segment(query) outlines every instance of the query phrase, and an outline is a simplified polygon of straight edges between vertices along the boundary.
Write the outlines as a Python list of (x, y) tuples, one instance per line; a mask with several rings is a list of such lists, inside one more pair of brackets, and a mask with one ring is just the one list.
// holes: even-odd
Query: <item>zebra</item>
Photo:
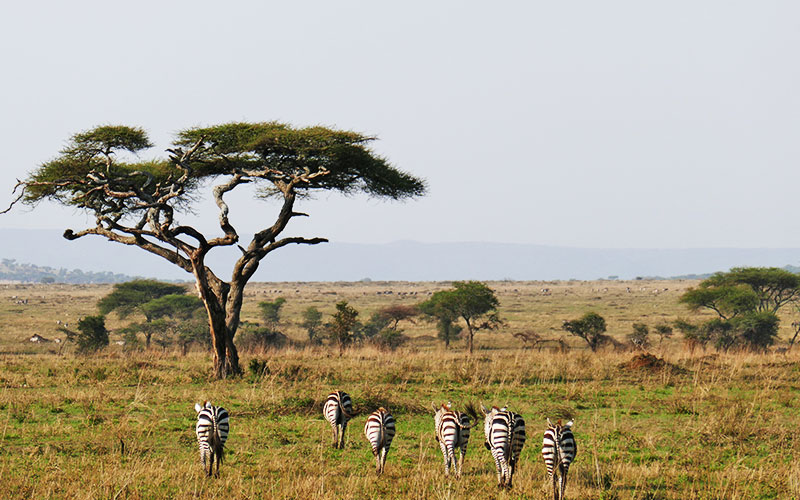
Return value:
[(344, 449), (345, 445), (345, 433), (348, 422), (353, 416), (352, 402), (350, 396), (346, 393), (342, 391), (336, 391), (329, 394), (323, 408), (323, 414), (325, 418), (331, 425), (333, 432), (333, 447), (337, 449)]
[[(223, 408), (212, 405), (209, 401), (205, 401), (203, 405), (195, 404), (195, 410), (197, 414), (197, 423), (195, 429), (199, 447), (201, 461), (205, 472), (209, 478), (212, 474), (213, 465), (216, 459), (216, 472), (215, 476), (219, 477), (219, 468), (224, 456), (224, 445), (227, 439), (229, 431), (229, 413)], [(206, 472), (206, 463), (208, 463), (208, 469)]]
[[(573, 424), (572, 419), (562, 426), (560, 419), (555, 425), (547, 418), (548, 427), (544, 434), (542, 454), (547, 470), (548, 475), (552, 482), (553, 488), (554, 500), (563, 500), (566, 487), (568, 470), (577, 453), (577, 448), (571, 428)], [(556, 480), (556, 471), (560, 477), (560, 481)]]
[(498, 487), (512, 488), (512, 480), (520, 454), (526, 440), (524, 419), (519, 414), (509, 411), (505, 408), (492, 407), (490, 411), (481, 404), (481, 409), (485, 416), (484, 424), (485, 440), (484, 446), (491, 452), (495, 462), (498, 480)]
[[(464, 458), (466, 453), (472, 425), (469, 416), (463, 412), (452, 411), (450, 402), (443, 404), (438, 408), (434, 405), (431, 406), (435, 412), (434, 417), (436, 439), (444, 456), (445, 474), (448, 477), (451, 463), (456, 470), (456, 476), (461, 477)], [(456, 462), (455, 453), (456, 448), (460, 449), (458, 462)]]
[(373, 454), (376, 459), (376, 474), (382, 474), (384, 470), (386, 458), (392, 441), (395, 435), (395, 421), (392, 415), (384, 408), (380, 408), (368, 416), (364, 430), (365, 435), (371, 446)]

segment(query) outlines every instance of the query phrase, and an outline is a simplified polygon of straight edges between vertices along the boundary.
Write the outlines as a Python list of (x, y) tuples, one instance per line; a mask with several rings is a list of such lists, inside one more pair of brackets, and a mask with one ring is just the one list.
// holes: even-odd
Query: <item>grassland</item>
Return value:
[[(398, 352), (384, 353), (367, 347), (350, 350), (341, 358), (328, 348), (299, 348), (243, 354), (245, 367), (251, 358), (266, 361), (267, 372), (227, 381), (210, 381), (208, 354), (194, 351), (184, 358), (173, 352), (124, 354), (115, 346), (95, 357), (56, 356), (54, 344), (32, 345), (24, 340), (33, 333), (55, 338), (55, 320), (70, 321), (94, 312), (93, 305), (108, 287), (8, 285), (0, 289), (0, 410), (0, 498), (471, 498), (549, 498), (539, 450), (545, 417), (574, 417), (579, 454), (571, 470), (567, 496), (574, 499), (800, 499), (800, 385), (800, 358), (796, 356), (686, 352), (677, 338), (653, 349), (669, 363), (665, 368), (627, 366), (632, 352), (590, 353), (572, 339), (569, 353), (525, 349), (508, 332), (528, 330), (560, 339), (559, 323), (591, 309), (607, 317), (610, 333), (621, 339), (633, 322), (656, 323), (690, 315), (675, 300), (691, 282), (495, 283), (507, 324), (500, 332), (478, 334), (476, 355), (468, 358), (461, 349), (446, 351), (433, 338), (432, 325), (421, 323), (404, 327), (413, 340)], [(496, 490), (494, 468), (478, 432), (472, 437), (462, 480), (443, 479), (441, 457), (433, 437), (430, 403), (448, 400), (457, 405), (470, 401), (507, 405), (527, 418), (529, 436), (512, 492)], [(365, 314), (390, 303), (412, 303), (447, 284), (373, 283), (369, 284), (262, 284), (249, 288), (245, 316), (255, 320), (257, 301), (286, 296), (287, 333), (299, 340), (304, 332), (292, 324), (308, 304), (330, 313), (336, 300), (347, 300)], [(193, 437), (194, 403), (208, 398), (231, 411), (231, 435), (220, 479), (203, 478)], [(397, 417), (398, 431), (383, 477), (375, 477), (372, 457), (362, 433), (365, 414), (383, 404)], [(350, 392), (360, 414), (351, 422), (345, 451), (330, 448), (330, 429), (321, 416), (322, 399), (334, 388)], [(123, 324), (111, 316), (109, 324), (113, 329)]]

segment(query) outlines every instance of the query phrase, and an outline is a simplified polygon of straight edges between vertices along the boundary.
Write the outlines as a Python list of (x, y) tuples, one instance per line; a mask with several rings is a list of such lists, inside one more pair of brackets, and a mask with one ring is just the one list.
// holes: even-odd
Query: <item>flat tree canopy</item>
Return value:
[[(48, 200), (83, 210), (94, 216), (97, 225), (77, 231), (68, 228), (63, 235), (70, 240), (89, 235), (98, 235), (120, 243), (137, 246), (169, 261), (192, 274), (207, 311), (214, 345), (214, 371), (219, 378), (241, 371), (233, 339), (238, 327), (244, 287), (266, 255), (279, 248), (292, 244), (316, 244), (328, 241), (323, 238), (281, 237), (292, 218), (307, 215), (293, 210), (296, 198), (317, 191), (334, 191), (346, 194), (361, 192), (375, 197), (396, 200), (418, 197), (425, 193), (424, 181), (395, 167), (367, 147), (375, 137), (322, 127), (297, 128), (278, 122), (260, 123), (231, 123), (208, 127), (194, 127), (178, 132), (166, 158), (140, 160), (137, 155), (153, 146), (144, 129), (126, 126), (102, 126), (74, 135), (58, 156), (35, 169), (14, 188), (20, 191), (15, 201), (32, 205)], [(281, 206), (272, 222), (243, 243), (230, 218), (224, 195), (239, 186), (250, 183), (257, 185), (259, 197), (279, 199)], [(178, 220), (189, 212), (208, 180), (215, 183), (210, 192), (219, 209), (219, 234), (207, 236)], [(227, 282), (205, 265), (205, 256), (216, 247), (237, 246), (241, 253)]]

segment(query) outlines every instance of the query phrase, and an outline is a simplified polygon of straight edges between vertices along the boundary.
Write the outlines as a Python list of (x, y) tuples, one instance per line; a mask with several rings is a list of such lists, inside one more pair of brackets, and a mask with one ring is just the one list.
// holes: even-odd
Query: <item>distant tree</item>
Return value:
[(114, 285), (112, 291), (98, 301), (97, 306), (101, 314), (106, 315), (114, 311), (122, 320), (132, 314), (139, 313), (144, 314), (148, 322), (154, 319), (141, 307), (154, 299), (173, 294), (184, 294), (186, 291), (184, 286), (152, 280), (136, 280)]
[[(169, 295), (185, 294), (186, 290), (184, 286), (151, 280), (135, 280), (123, 283), (115, 284), (111, 292), (99, 300), (97, 304), (98, 309), (104, 316), (114, 311), (122, 320), (135, 313), (143, 314), (147, 323), (159, 316), (152, 307), (144, 307), (151, 301)], [(152, 328), (142, 328), (141, 332), (145, 335), (145, 347), (149, 349), (153, 332)]]
[(59, 330), (66, 334), (67, 340), (76, 344), (76, 353), (85, 354), (95, 352), (104, 348), (109, 344), (108, 332), (105, 326), (105, 320), (104, 316), (99, 315), (97, 316), (87, 316), (80, 319), (77, 326), (77, 332), (69, 330), (63, 327)]
[(461, 326), (454, 323), (458, 318), (457, 312), (448, 306), (450, 302), (445, 295), (440, 294), (438, 295), (434, 294), (431, 298), (417, 306), (420, 311), (428, 319), (436, 322), (437, 332), (437, 337), (445, 342), (445, 348), (449, 349), (451, 341), (457, 339), (460, 335), (462, 330)]
[(665, 323), (655, 325), (654, 331), (659, 337), (659, 344), (662, 344), (664, 339), (672, 336), (673, 332), (673, 328), (669, 325)]
[(588, 312), (579, 319), (568, 321), (564, 321), (562, 328), (566, 331), (585, 340), (592, 351), (595, 352), (609, 338), (605, 335), (606, 327), (606, 323), (604, 318), (595, 312)]
[(632, 326), (634, 332), (628, 335), (628, 339), (633, 346), (638, 349), (643, 350), (647, 349), (649, 346), (648, 335), (649, 337), (649, 329), (647, 325), (642, 323), (634, 323)]
[(391, 319), (379, 312), (375, 312), (363, 323), (357, 322), (355, 329), (360, 335), (369, 340), (371, 340), (380, 334), (384, 330), (388, 329), (391, 323)]
[(435, 292), (428, 300), (419, 306), (423, 312), (431, 311), (438, 318), (460, 318), (464, 320), (467, 328), (469, 354), (473, 353), (475, 332), (482, 329), (493, 329), (502, 323), (497, 312), (499, 302), (491, 288), (481, 282), (475, 281), (467, 281), (465, 282), (454, 282), (451, 289)]
[(388, 328), (397, 331), (397, 328), (400, 321), (410, 321), (421, 313), (418, 307), (413, 305), (396, 304), (381, 308), (378, 312), (379, 314), (389, 320), (389, 324)]
[(180, 294), (170, 294), (152, 300), (142, 305), (140, 309), (147, 318), (151, 319), (163, 318), (167, 317), (172, 319), (185, 320), (192, 318), (199, 309), (203, 308), (203, 304), (201, 300), (195, 296)]
[(740, 347), (755, 350), (763, 350), (772, 345), (777, 337), (779, 322), (777, 313), (783, 306), (800, 301), (800, 276), (778, 268), (734, 268), (726, 273), (717, 273), (700, 283), (697, 288), (688, 290), (681, 296), (680, 301), (694, 310), (707, 309), (715, 312), (719, 318), (706, 321), (694, 329), (683, 329), (689, 340), (703, 345), (712, 341), (717, 349), (727, 350), (733, 347)]
[(336, 311), (332, 316), (331, 321), (326, 325), (329, 338), (337, 344), (339, 349), (339, 356), (343, 354), (344, 350), (354, 339), (354, 334), (357, 324), (358, 311), (348, 305), (347, 301), (340, 301), (336, 306)]
[(280, 313), (282, 306), (287, 302), (285, 298), (280, 297), (272, 301), (263, 301), (258, 304), (261, 313), (261, 317), (267, 328), (277, 331), (280, 323)]
[[(320, 127), (296, 128), (277, 122), (258, 123), (231, 123), (179, 131), (167, 158), (140, 160), (135, 156), (153, 146), (143, 129), (125, 126), (101, 126), (74, 135), (58, 156), (36, 168), (14, 188), (19, 196), (13, 201), (34, 205), (46, 199), (87, 213), (96, 225), (77, 231), (67, 229), (63, 236), (71, 241), (91, 234), (148, 251), (191, 273), (206, 310), (213, 342), (214, 375), (219, 379), (241, 372), (234, 338), (239, 324), (245, 286), (268, 254), (282, 247), (297, 244), (315, 245), (327, 241), (323, 238), (288, 237), (282, 236), (291, 219), (308, 215), (295, 210), (295, 201), (316, 191), (350, 194), (361, 192), (374, 197), (395, 200), (419, 197), (426, 192), (424, 181), (398, 169), (368, 148), (374, 138), (363, 134)], [(280, 200), (281, 206), (273, 222), (255, 233), (249, 242), (242, 242), (229, 217), (229, 207), (224, 196), (244, 184), (253, 185), (257, 197)], [(190, 212), (206, 188), (219, 209), (219, 234), (207, 235), (187, 224), (183, 215)], [(240, 248), (228, 282), (218, 277), (206, 263), (207, 254), (226, 247)]]
[(315, 306), (310, 306), (302, 312), (302, 321), (301, 326), (307, 330), (309, 342), (314, 343), (319, 343), (319, 335), (322, 324), (322, 314)]

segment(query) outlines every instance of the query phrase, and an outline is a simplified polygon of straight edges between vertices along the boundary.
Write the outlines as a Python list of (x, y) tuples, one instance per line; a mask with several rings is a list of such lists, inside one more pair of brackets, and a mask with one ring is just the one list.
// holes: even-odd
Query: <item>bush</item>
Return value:
[(646, 324), (640, 323), (633, 323), (633, 333), (628, 335), (628, 339), (633, 346), (638, 349), (642, 350), (646, 350), (649, 346), (649, 342), (648, 338), (649, 334), (649, 329)]
[(71, 331), (61, 327), (61, 331), (67, 335), (67, 341), (71, 341), (75, 343), (77, 347), (76, 352), (80, 354), (85, 354), (95, 352), (108, 346), (109, 342), (108, 332), (105, 327), (104, 316), (101, 315), (97, 316), (87, 316), (79, 320), (78, 325), (78, 332)]

